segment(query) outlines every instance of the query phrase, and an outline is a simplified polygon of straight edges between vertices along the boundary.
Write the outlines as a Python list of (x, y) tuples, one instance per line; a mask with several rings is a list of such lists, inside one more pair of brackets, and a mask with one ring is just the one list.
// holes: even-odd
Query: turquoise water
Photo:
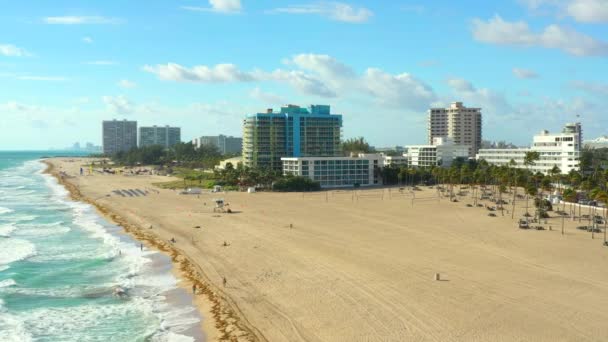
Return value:
[[(90, 205), (69, 200), (66, 190), (51, 177), (41, 173), (45, 166), (37, 160), (44, 153), (22, 152), (0, 152), (0, 341), (191, 341), (200, 338), (190, 334), (200, 322), (200, 317), (192, 305), (183, 299), (184, 292), (176, 289), (176, 280), (171, 274), (167, 258), (153, 251), (141, 250), (136, 242), (119, 233), (120, 229), (101, 218)], [(117, 289), (126, 291), (128, 296), (117, 296)]]

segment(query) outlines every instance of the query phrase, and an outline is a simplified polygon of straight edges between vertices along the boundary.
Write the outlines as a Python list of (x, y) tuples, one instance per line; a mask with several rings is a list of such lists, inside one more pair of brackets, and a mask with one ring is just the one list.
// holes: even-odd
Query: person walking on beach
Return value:
[(143, 243), (141, 243), (140, 246), (140, 250), (143, 251)]
[(192, 287), (192, 293), (195, 294), (196, 294), (196, 290), (197, 288), (196, 284), (193, 284)]
[(223, 277), (223, 285), (225, 288), (227, 284), (227, 280), (226, 277)]
[(83, 173), (83, 169), (81, 166), (80, 170), (80, 174), (82, 177)]

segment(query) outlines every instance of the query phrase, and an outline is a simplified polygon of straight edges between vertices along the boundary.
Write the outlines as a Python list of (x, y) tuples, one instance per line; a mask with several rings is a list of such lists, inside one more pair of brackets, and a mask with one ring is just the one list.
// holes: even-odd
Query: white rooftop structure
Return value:
[(580, 145), (582, 132), (580, 123), (575, 124), (567, 124), (562, 133), (551, 134), (549, 131), (545, 130), (534, 136), (532, 146), (528, 148), (504, 149), (480, 149), (477, 155), (478, 160), (485, 159), (488, 163), (501, 166), (510, 164), (511, 160), (515, 161), (517, 168), (527, 168), (524, 164), (524, 159), (527, 152), (534, 151), (539, 152), (540, 156), (540, 160), (536, 161), (534, 165), (529, 166), (529, 169), (534, 172), (539, 171), (543, 173), (547, 173), (556, 165), (564, 175), (579, 168)]

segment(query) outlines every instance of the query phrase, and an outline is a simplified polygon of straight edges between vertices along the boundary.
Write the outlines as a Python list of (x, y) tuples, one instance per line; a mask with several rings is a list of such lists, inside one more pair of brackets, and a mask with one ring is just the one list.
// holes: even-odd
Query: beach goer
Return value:
[(83, 169), (81, 166), (80, 170), (80, 174), (82, 177), (83, 173)]
[(196, 290), (197, 288), (196, 284), (193, 284), (192, 287), (192, 293), (195, 294), (196, 294)]
[(225, 288), (227, 284), (227, 280), (226, 277), (223, 277), (223, 285)]
[(172, 237), (170, 241), (170, 242), (175, 243), (176, 241), (174, 237)]
[(140, 246), (140, 250), (143, 251), (143, 243), (141, 243)]

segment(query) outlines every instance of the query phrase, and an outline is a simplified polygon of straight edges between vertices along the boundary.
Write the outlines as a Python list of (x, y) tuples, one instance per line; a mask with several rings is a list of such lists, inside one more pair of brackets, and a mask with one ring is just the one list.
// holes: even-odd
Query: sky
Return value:
[(543, 129), (558, 131), (565, 122), (582, 121), (585, 140), (608, 133), (608, 0), (402, 1), (347, 0), (343, 1), (276, 0), (153, 0), (41, 1), (5, 1), (0, 12), (0, 150), (61, 148), (77, 142), (101, 144), (101, 121), (111, 119), (137, 120), (139, 126), (168, 125), (181, 127), (184, 142), (202, 135), (240, 135), (243, 116), (288, 104), (327, 104), (344, 117), (343, 138), (362, 136), (377, 147), (426, 143), (427, 108), (445, 106), (454, 101), (463, 101), (465, 106), (483, 108), (483, 139), (529, 145), (532, 135)]

